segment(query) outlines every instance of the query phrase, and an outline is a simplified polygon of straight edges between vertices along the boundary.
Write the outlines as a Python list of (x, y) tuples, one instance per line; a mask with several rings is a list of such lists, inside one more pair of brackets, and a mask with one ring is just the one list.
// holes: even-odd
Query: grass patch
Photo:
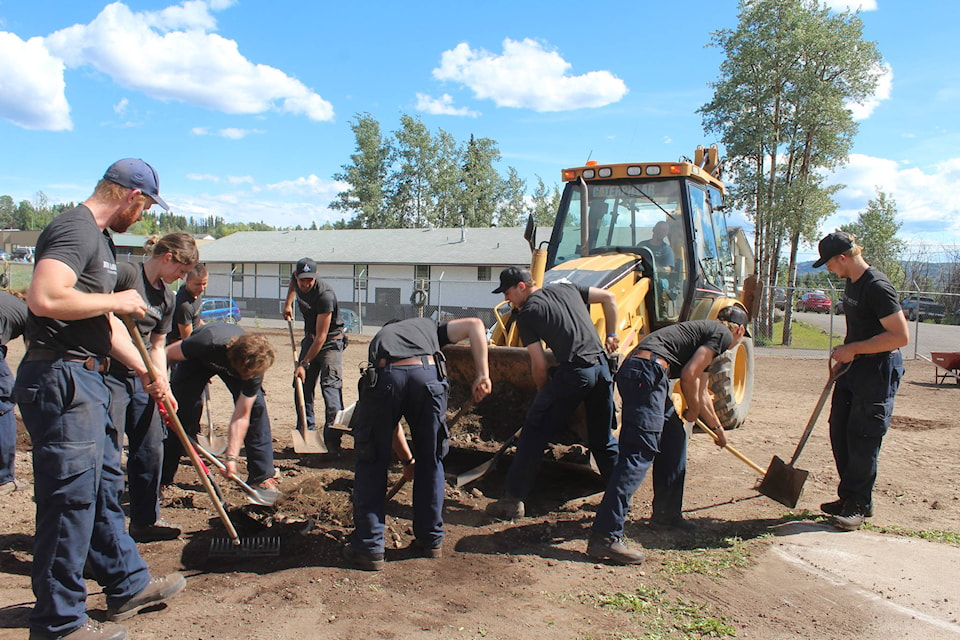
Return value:
[(724, 539), (713, 548), (702, 548), (686, 551), (681, 554), (665, 558), (662, 563), (662, 572), (669, 577), (687, 574), (699, 574), (714, 577), (722, 577), (725, 571), (735, 568), (741, 568), (748, 565), (753, 554), (749, 545), (742, 539), (738, 537)]
[[(792, 332), (792, 341), (788, 348), (826, 350), (830, 348), (830, 336), (828, 332), (810, 324), (794, 319), (791, 324)], [(759, 335), (755, 336), (755, 341), (758, 346), (782, 346), (783, 321), (778, 321), (774, 323), (772, 338), (763, 338)], [(836, 316), (834, 322), (833, 344), (842, 343), (846, 329), (845, 322), (841, 316)]]
[[(950, 531), (934, 530), (915, 530), (895, 525), (884, 526), (875, 524), (868, 521), (860, 528), (878, 533), (918, 539), (939, 543), (960, 546), (960, 533)], [(781, 517), (786, 521), (801, 521), (826, 522), (830, 518), (821, 514), (808, 511), (797, 512), (791, 512)]]
[(617, 593), (608, 595), (602, 594), (591, 598), (597, 607), (639, 614), (643, 618), (644, 640), (664, 640), (668, 639), (689, 640), (708, 638), (736, 637), (736, 628), (726, 622), (722, 616), (715, 616), (706, 605), (679, 598), (671, 598), (660, 588), (641, 586), (633, 594)]

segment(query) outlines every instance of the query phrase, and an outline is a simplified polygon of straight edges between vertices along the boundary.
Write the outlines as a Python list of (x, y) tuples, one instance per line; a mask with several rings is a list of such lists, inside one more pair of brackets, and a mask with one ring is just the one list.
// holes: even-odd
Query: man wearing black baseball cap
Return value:
[[(315, 390), (318, 378), (325, 406), (325, 419), (323, 429), (323, 437), (328, 450), (335, 454), (339, 452), (342, 432), (332, 428), (337, 413), (343, 408), (342, 393), (342, 352), (344, 348), (343, 323), (340, 315), (337, 297), (331, 286), (318, 277), (316, 262), (307, 256), (298, 261), (290, 281), (284, 307), (284, 318), (291, 322), (293, 318), (293, 301), (295, 296), (304, 321), (304, 332), (295, 375), (303, 381), (304, 410), (307, 422), (306, 429), (316, 430), (314, 403)], [(297, 430), (302, 429), (299, 412)]]
[(686, 465), (686, 433), (677, 417), (669, 392), (671, 379), (678, 378), (686, 406), (682, 418), (691, 423), (699, 418), (718, 435), (717, 444), (722, 447), (727, 443), (722, 424), (714, 409), (707, 369), (716, 356), (736, 346), (747, 333), (749, 315), (740, 306), (730, 306), (718, 311), (717, 320), (693, 320), (670, 325), (646, 335), (621, 365), (615, 378), (622, 400), (618, 460), (596, 513), (587, 548), (588, 556), (623, 564), (640, 564), (644, 559), (643, 552), (630, 547), (624, 540), (624, 526), (633, 495), (642, 483), (650, 467), (654, 466), (654, 492), (652, 525), (687, 531), (695, 526), (682, 517), (682, 499)]
[(826, 235), (819, 243), (820, 259), (813, 263), (815, 267), (826, 266), (831, 273), (845, 279), (843, 303), (847, 328), (844, 344), (832, 349), (831, 358), (836, 361), (835, 369), (848, 362), (850, 368), (837, 380), (833, 393), (829, 422), (832, 449), (840, 481), (837, 491), (839, 500), (822, 504), (822, 510), (833, 517), (834, 525), (843, 530), (855, 530), (873, 513), (872, 492), (876, 481), (879, 452), (893, 412), (894, 398), (903, 374), (902, 358), (899, 349), (909, 342), (909, 329), (893, 286), (885, 275), (868, 264), (851, 234), (840, 231)]

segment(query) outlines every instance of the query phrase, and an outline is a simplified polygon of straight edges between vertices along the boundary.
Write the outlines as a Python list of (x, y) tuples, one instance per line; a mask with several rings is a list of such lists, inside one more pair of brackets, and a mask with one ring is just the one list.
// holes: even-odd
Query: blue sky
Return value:
[[(419, 116), (433, 133), (442, 128), (463, 142), (472, 134), (497, 140), (502, 155), (501, 172), (513, 165), (533, 190), (538, 175), (549, 184), (559, 183), (559, 169), (593, 159), (605, 162), (668, 160), (691, 154), (696, 145), (716, 143), (704, 133), (696, 110), (708, 101), (723, 55), (708, 44), (712, 31), (737, 25), (735, 0), (611, 3), (473, 1), (353, 3), (237, 0), (139, 1), (109, 4), (84, 0), (0, 0), (0, 193), (32, 201), (39, 190), (52, 202), (83, 201), (108, 165), (122, 156), (143, 157), (159, 171), (162, 195), (178, 214), (264, 222), (278, 226), (320, 224), (342, 217), (326, 208), (342, 188), (332, 178), (355, 149), (349, 122), (359, 113), (372, 113), (385, 133), (397, 129), (401, 113)], [(837, 195), (841, 210), (822, 227), (824, 232), (855, 218), (878, 186), (895, 198), (903, 225), (901, 234), (917, 252), (960, 252), (960, 142), (956, 113), (960, 100), (960, 67), (954, 64), (960, 3), (953, 1), (854, 0), (862, 10), (866, 38), (877, 42), (888, 67), (874, 100), (855, 109), (861, 126), (849, 164), (830, 179), (848, 186)], [(844, 10), (848, 2), (832, 0), (828, 6)], [(816, 255), (806, 246), (801, 260)]]

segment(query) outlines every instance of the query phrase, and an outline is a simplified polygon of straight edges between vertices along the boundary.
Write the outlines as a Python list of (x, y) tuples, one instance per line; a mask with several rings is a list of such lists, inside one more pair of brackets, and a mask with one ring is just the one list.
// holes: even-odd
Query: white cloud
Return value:
[(204, 181), (217, 183), (221, 181), (220, 177), (216, 175), (212, 174), (205, 174), (189, 173), (185, 175), (187, 179), (195, 181)]
[(114, 112), (119, 115), (124, 115), (126, 112), (129, 105), (129, 102), (127, 98), (122, 98), (113, 108)]
[(432, 71), (437, 80), (453, 81), (470, 88), (478, 99), (491, 99), (497, 106), (529, 109), (540, 112), (559, 111), (599, 107), (619, 101), (628, 91), (624, 82), (608, 71), (593, 71), (577, 76), (567, 75), (572, 65), (566, 61), (554, 50), (548, 50), (540, 43), (531, 39), (516, 41), (508, 38), (503, 41), (503, 54), (495, 55), (481, 49), (474, 50), (466, 43), (461, 43), (451, 50), (442, 53), (440, 66)]
[(940, 244), (956, 245), (960, 240), (960, 195), (955, 186), (960, 180), (960, 158), (950, 159), (926, 169), (905, 165), (893, 160), (851, 153), (849, 164), (831, 176), (828, 182), (848, 185), (835, 196), (841, 209), (824, 224), (825, 231), (854, 220), (865, 208), (868, 200), (876, 197), (878, 188), (894, 198), (897, 206), (898, 220), (903, 223), (898, 235), (909, 240), (925, 240)]
[(65, 95), (64, 63), (47, 51), (41, 38), (32, 38), (26, 42), (14, 34), (0, 31), (0, 116), (25, 129), (57, 131), (72, 130), (70, 108)]
[(429, 95), (421, 93), (416, 94), (417, 100), (416, 109), (429, 114), (438, 115), (449, 115), (460, 116), (477, 117), (481, 114), (466, 107), (453, 107), (453, 98), (448, 94), (444, 94), (439, 98), (435, 98)]
[(51, 34), (43, 40), (51, 53), (62, 58), (67, 66), (73, 68), (91, 66), (126, 88), (139, 91), (160, 100), (174, 100), (227, 113), (242, 114), (257, 114), (272, 110), (305, 116), (318, 122), (333, 119), (333, 106), (296, 79), (273, 67), (251, 62), (240, 53), (236, 42), (210, 32), (216, 25), (210, 10), (221, 9), (232, 4), (226, 1), (189, 0), (157, 12), (134, 12), (121, 3), (108, 4), (93, 21), (86, 25), (74, 25)]
[(863, 120), (867, 119), (882, 101), (889, 100), (891, 95), (893, 83), (893, 72), (892, 68), (889, 64), (883, 63), (879, 72), (877, 86), (874, 95), (862, 103), (848, 103), (847, 106), (850, 109), (855, 120)]
[(264, 134), (265, 131), (258, 129), (224, 128), (217, 130), (212, 130), (208, 127), (194, 127), (189, 131), (194, 135), (201, 136), (214, 135), (229, 139), (236, 140), (242, 139), (247, 136), (253, 134)]

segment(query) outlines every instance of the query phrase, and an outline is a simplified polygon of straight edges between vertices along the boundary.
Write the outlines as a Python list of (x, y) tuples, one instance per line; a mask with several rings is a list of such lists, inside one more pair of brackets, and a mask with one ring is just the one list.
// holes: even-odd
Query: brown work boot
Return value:
[(112, 621), (121, 621), (129, 618), (137, 614), (143, 609), (163, 602), (185, 589), (186, 581), (182, 574), (175, 572), (166, 576), (153, 578), (141, 592), (130, 598), (118, 606), (108, 604), (107, 617)]
[(86, 622), (78, 628), (71, 632), (65, 635), (52, 635), (36, 631), (31, 631), (29, 635), (29, 640), (124, 640), (127, 636), (125, 627), (116, 624), (108, 623), (100, 623), (88, 618)]
[(645, 554), (641, 551), (631, 549), (621, 537), (604, 534), (593, 533), (590, 537), (587, 548), (587, 554), (595, 559), (608, 560), (624, 565), (640, 564), (645, 560)]
[(435, 545), (430, 545), (423, 543), (418, 539), (414, 539), (410, 545), (410, 549), (418, 555), (425, 558), (438, 559), (442, 558), (442, 543), (438, 543)]
[(650, 518), (649, 524), (653, 529), (662, 530), (671, 530), (688, 533), (692, 533), (696, 532), (698, 528), (695, 523), (683, 517), (680, 513), (671, 515), (655, 515)]
[(349, 542), (343, 547), (342, 556), (355, 568), (367, 571), (382, 571), (385, 567), (384, 553), (369, 555), (356, 551)]
[(129, 526), (129, 532), (132, 538), (139, 543), (143, 543), (166, 540), (172, 540), (178, 538), (181, 533), (181, 528), (177, 525), (168, 522), (162, 519), (157, 519), (153, 524), (142, 525), (131, 522)]
[(516, 520), (524, 517), (525, 511), (525, 507), (522, 500), (509, 497), (489, 503), (485, 509), (486, 513), (496, 519), (507, 521)]

